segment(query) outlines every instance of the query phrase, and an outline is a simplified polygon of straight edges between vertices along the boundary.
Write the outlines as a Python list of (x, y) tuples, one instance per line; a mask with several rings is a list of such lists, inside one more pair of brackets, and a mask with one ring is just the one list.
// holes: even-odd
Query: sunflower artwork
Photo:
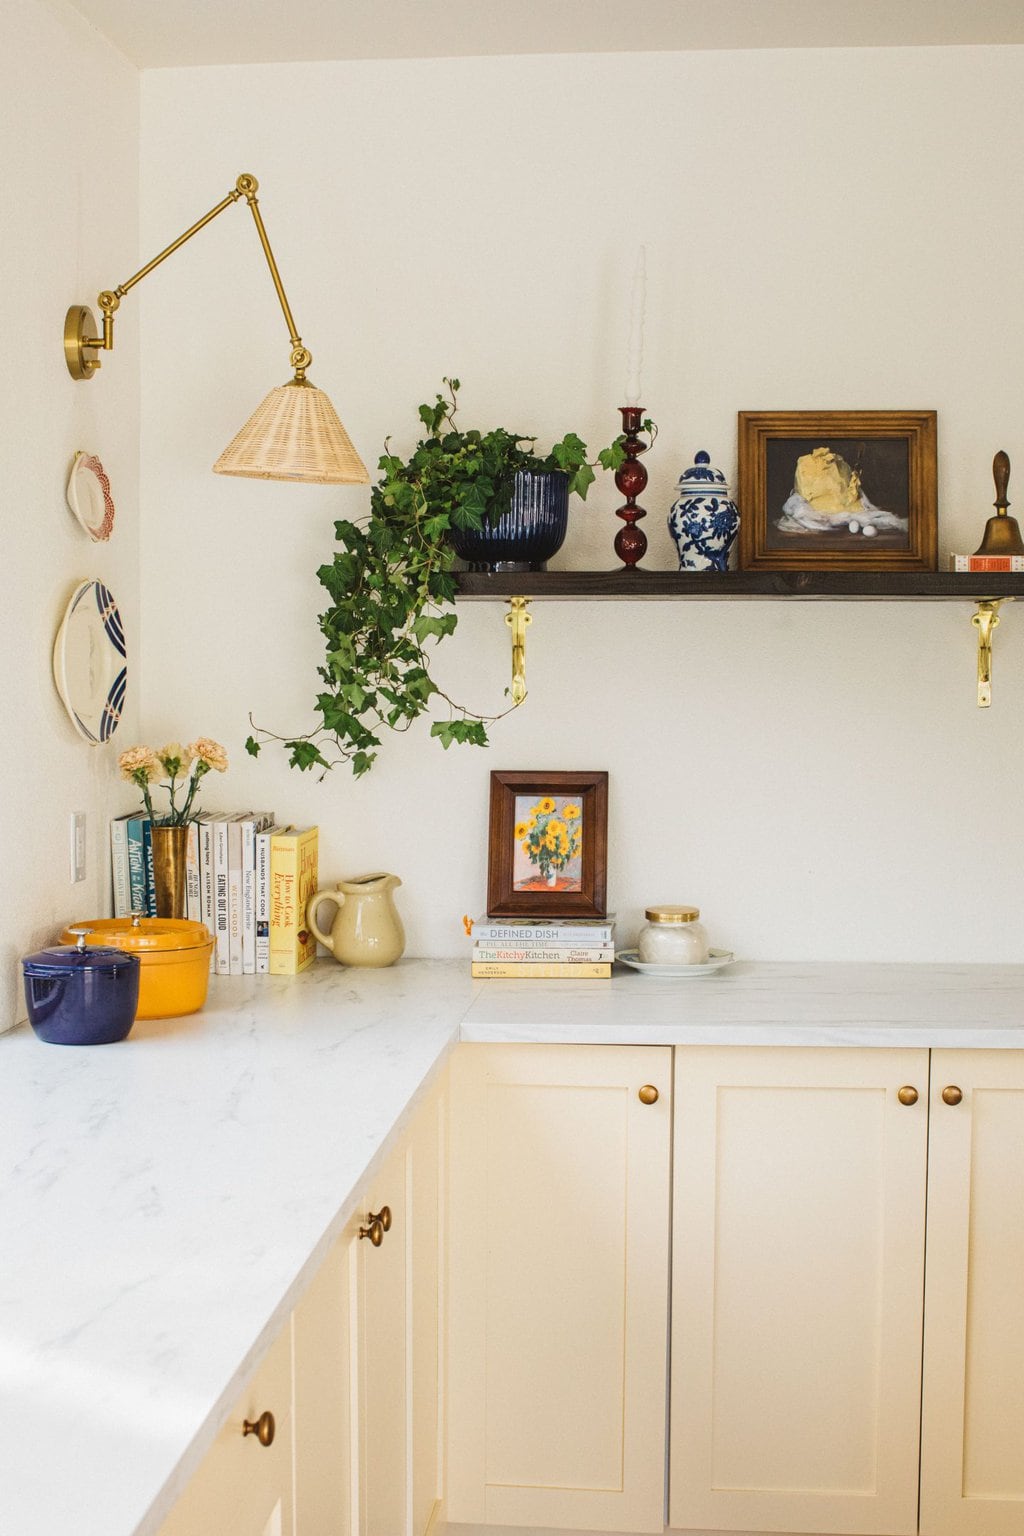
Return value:
[(583, 813), (580, 797), (542, 795), (538, 797), (517, 795), (515, 801), (513, 888), (516, 892), (546, 891), (579, 892), (582, 888), (582, 860)]

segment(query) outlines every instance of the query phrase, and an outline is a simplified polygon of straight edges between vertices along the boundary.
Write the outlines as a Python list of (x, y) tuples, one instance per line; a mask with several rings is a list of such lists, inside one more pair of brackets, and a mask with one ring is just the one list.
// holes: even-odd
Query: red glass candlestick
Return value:
[(626, 569), (634, 568), (646, 552), (648, 541), (646, 535), (636, 524), (647, 512), (637, 504), (636, 498), (648, 484), (648, 472), (637, 456), (646, 452), (650, 446), (637, 435), (644, 415), (639, 405), (620, 406), (626, 456), (615, 475), (616, 486), (627, 498), (625, 504), (616, 510), (616, 516), (622, 519), (625, 525), (618, 532), (614, 541), (614, 550)]

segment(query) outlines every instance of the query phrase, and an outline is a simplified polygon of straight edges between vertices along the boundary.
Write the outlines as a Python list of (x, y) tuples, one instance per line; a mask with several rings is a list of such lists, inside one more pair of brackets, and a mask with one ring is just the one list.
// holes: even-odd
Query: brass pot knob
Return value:
[(359, 1239), (369, 1238), (373, 1246), (379, 1248), (383, 1242), (384, 1234), (383, 1222), (377, 1217), (373, 1217), (370, 1221), (368, 1226), (360, 1226), (358, 1233)]
[(913, 1086), (905, 1085), (898, 1090), (897, 1097), (900, 1103), (905, 1106), (913, 1106), (918, 1100), (918, 1091)]
[(392, 1220), (392, 1214), (389, 1206), (383, 1205), (378, 1213), (369, 1213), (368, 1220), (372, 1223), (378, 1220), (383, 1229), (384, 1233), (390, 1231)]
[(261, 1446), (266, 1447), (271, 1446), (274, 1440), (276, 1427), (273, 1414), (265, 1410), (256, 1421), (243, 1420), (243, 1437), (255, 1434)]
[(641, 1087), (638, 1092), (638, 1097), (641, 1103), (648, 1106), (655, 1104), (659, 1098), (659, 1090), (653, 1085), (648, 1084)]
[(942, 1090), (941, 1097), (945, 1104), (952, 1107), (960, 1104), (963, 1098), (962, 1090), (957, 1085), (949, 1085)]

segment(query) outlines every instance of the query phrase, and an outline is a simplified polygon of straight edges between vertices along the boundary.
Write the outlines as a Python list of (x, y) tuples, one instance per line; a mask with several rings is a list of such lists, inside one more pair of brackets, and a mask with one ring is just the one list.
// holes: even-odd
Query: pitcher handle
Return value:
[(322, 931), (317, 922), (317, 912), (322, 901), (331, 900), (339, 909), (344, 900), (344, 893), (336, 888), (318, 891), (310, 897), (306, 907), (306, 920), (309, 928), (320, 943), (332, 953), (334, 952), (334, 944), (331, 935)]

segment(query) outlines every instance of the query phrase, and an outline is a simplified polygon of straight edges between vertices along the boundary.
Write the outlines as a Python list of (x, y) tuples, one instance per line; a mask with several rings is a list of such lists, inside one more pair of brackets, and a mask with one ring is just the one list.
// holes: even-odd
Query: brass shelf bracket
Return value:
[(527, 693), (525, 669), (526, 645), (526, 628), (532, 621), (532, 617), (527, 611), (531, 599), (522, 596), (513, 596), (508, 599), (508, 612), (505, 616), (505, 622), (511, 630), (512, 654), (512, 681), (510, 693), (513, 704), (518, 706), (525, 700)]
[(999, 610), (1002, 601), (1014, 601), (1010, 599), (981, 600), (975, 613), (972, 617), (972, 623), (978, 631), (977, 654), (977, 703), (979, 708), (991, 707), (992, 697), (991, 683), (992, 675), (992, 637), (994, 629), (1000, 623)]

